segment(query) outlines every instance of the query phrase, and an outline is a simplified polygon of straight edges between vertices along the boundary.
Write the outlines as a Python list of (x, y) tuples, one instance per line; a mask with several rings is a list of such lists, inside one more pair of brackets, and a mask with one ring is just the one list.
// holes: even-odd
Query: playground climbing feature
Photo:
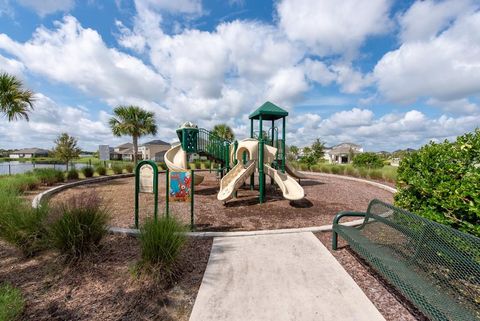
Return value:
[[(220, 182), (220, 190), (217, 196), (218, 200), (225, 202), (235, 197), (238, 189), (250, 178), (250, 188), (253, 189), (255, 185), (255, 173), (257, 173), (260, 196), (260, 203), (264, 203), (265, 195), (265, 179), (266, 175), (270, 176), (282, 192), (284, 198), (291, 200), (299, 200), (305, 197), (303, 189), (296, 179), (306, 178), (286, 162), (285, 142), (286, 132), (286, 119), (288, 112), (270, 102), (266, 102), (249, 116), (251, 123), (250, 138), (233, 142), (223, 139), (204, 129), (200, 128), (189, 122), (183, 124), (177, 131), (180, 143), (173, 146), (165, 155), (165, 163), (171, 171), (188, 171), (188, 159), (190, 154), (199, 154), (215, 160), (222, 165), (221, 172), (225, 174)], [(275, 126), (275, 121), (282, 119), (282, 131), (279, 139), (279, 129)], [(200, 184), (204, 177), (196, 173), (194, 180), (195, 184)], [(263, 125), (264, 121), (271, 122), (271, 127), (265, 131)], [(258, 131), (254, 129), (254, 120), (258, 120)]]

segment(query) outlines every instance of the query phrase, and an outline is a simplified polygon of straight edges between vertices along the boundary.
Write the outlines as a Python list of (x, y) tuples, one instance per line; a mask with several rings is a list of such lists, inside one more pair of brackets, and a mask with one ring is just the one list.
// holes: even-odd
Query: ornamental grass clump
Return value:
[(46, 247), (47, 241), (47, 231), (44, 223), (45, 219), (48, 214), (48, 208), (45, 204), (36, 208), (32, 208), (30, 204), (16, 195), (5, 193), (0, 193), (0, 238), (19, 249), (25, 256), (32, 256)]
[(83, 175), (87, 178), (89, 178), (93, 177), (94, 173), (94, 169), (92, 167), (86, 166), (87, 167), (83, 167), (82, 170)]
[(25, 307), (25, 303), (24, 299), (20, 290), (14, 287), (7, 283), (0, 283), (0, 321), (9, 321), (18, 320), (23, 311)]
[(105, 167), (100, 165), (101, 166), (97, 166), (96, 168), (96, 172), (99, 174), (97, 175), (104, 176), (107, 174), (107, 171)]
[(77, 259), (82, 257), (87, 253), (98, 248), (102, 239), (106, 235), (110, 216), (107, 208), (102, 205), (102, 200), (98, 195), (93, 192), (86, 192), (72, 197), (52, 210), (52, 214), (55, 218), (54, 222), (51, 224), (50, 233), (52, 245), (68, 258), (73, 259)]
[(125, 169), (127, 173), (133, 173), (134, 168), (133, 164), (126, 164), (125, 167)]
[(67, 173), (67, 179), (70, 180), (74, 180), (79, 179), (79, 175), (78, 171), (74, 168), (70, 169)]
[(123, 172), (123, 167), (120, 165), (113, 165), (112, 168), (112, 172), (113, 170), (114, 174), (122, 174)]
[(51, 168), (38, 168), (33, 170), (33, 174), (39, 179), (42, 184), (49, 186), (59, 182), (63, 182), (65, 178), (64, 176), (64, 172), (63, 171)]
[(165, 216), (157, 220), (151, 219), (147, 219), (140, 230), (140, 240), (142, 261), (140, 262), (143, 266), (160, 268), (164, 276), (168, 278), (175, 277), (178, 258), (182, 248), (186, 241), (185, 230), (181, 224), (174, 218)]
[(13, 175), (11, 176), (4, 176), (0, 177), (0, 193), (4, 194), (8, 193), (9, 194), (17, 195), (27, 191), (33, 190), (33, 189), (37, 188), (40, 183), (39, 178), (34, 175), (30, 171), (29, 173)]

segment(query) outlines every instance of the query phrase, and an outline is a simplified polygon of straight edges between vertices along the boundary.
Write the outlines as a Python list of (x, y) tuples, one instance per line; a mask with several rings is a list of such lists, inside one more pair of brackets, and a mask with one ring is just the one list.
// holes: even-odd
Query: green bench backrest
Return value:
[(410, 265), (414, 273), (420, 273), (444, 291), (449, 293), (459, 301), (480, 310), (480, 239), (472, 235), (466, 234), (447, 226), (439, 224), (404, 210), (378, 200), (373, 200), (369, 205), (364, 223), (360, 228), (362, 235), (383, 249), (388, 248), (396, 259)]

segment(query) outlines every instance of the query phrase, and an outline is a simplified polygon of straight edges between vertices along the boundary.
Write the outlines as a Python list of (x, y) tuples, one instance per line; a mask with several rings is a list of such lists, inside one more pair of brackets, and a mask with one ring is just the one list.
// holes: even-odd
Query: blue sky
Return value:
[(410, 147), (416, 148), (432, 140), (450, 139), (480, 126), (480, 3), (472, 0), (439, 1), (345, 0), (340, 4), (333, 0), (226, 1), (214, 0), (134, 0), (99, 1), (49, 0), (40, 2), (33, 0), (0, 0), (0, 70), (15, 74), (37, 93), (36, 107), (29, 123), (22, 121), (10, 123), (0, 118), (0, 148), (51, 147), (56, 134), (67, 132), (77, 137), (82, 148), (94, 150), (98, 144), (116, 145), (129, 139), (112, 137), (107, 123), (113, 107), (122, 104), (135, 104), (155, 112), (159, 127), (158, 138), (174, 142), (176, 126), (186, 121), (196, 122), (200, 127), (210, 128), (219, 121), (228, 123), (240, 139), (248, 135), (248, 114), (268, 99), (291, 112), (287, 122), (287, 144), (309, 145), (317, 136), (329, 145), (347, 141), (359, 143), (367, 150), (391, 150)]

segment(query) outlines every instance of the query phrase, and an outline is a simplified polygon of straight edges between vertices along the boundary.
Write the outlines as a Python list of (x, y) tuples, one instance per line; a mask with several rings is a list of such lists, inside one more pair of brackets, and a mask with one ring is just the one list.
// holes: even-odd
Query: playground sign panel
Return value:
[(169, 194), (171, 201), (184, 202), (190, 201), (191, 197), (191, 185), (192, 177), (190, 172), (170, 172), (170, 179)]
[(152, 166), (147, 164), (144, 164), (140, 169), (140, 193), (152, 193), (154, 192), (153, 188), (154, 182), (154, 171)]

